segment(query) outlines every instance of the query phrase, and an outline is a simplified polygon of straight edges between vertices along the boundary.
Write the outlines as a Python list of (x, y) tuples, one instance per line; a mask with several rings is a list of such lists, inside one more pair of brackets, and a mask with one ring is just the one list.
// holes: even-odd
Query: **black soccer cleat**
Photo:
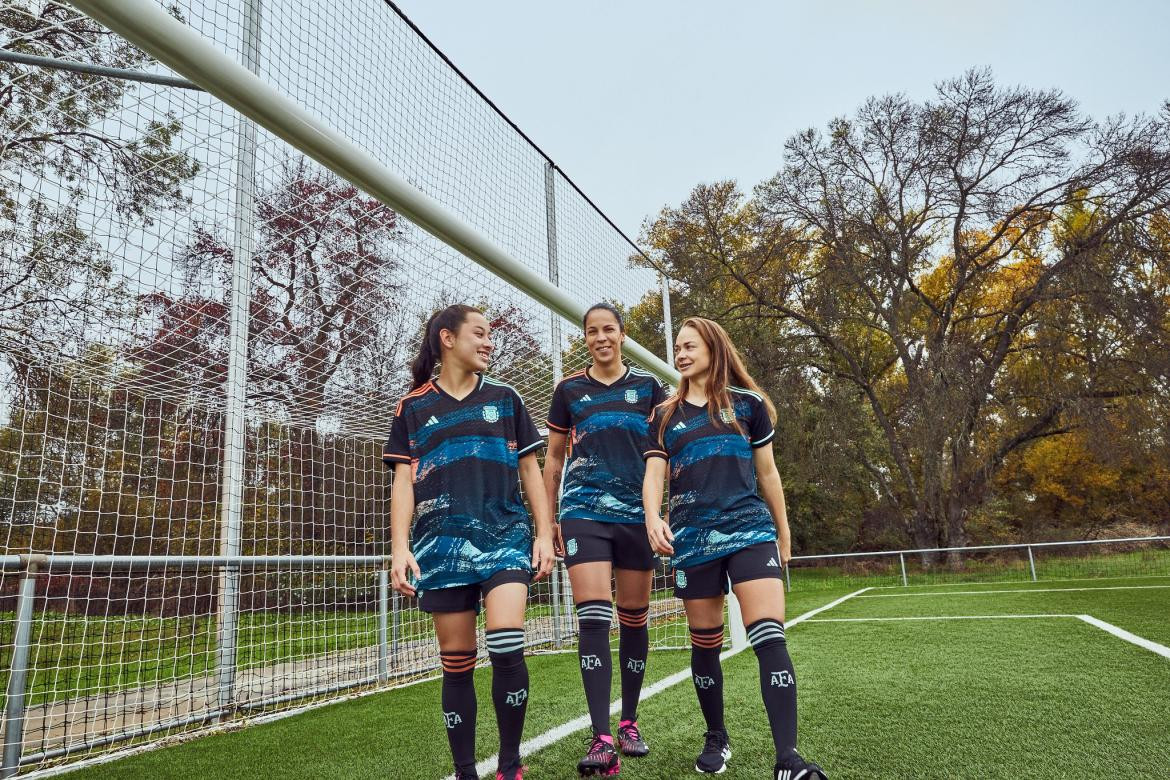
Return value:
[(795, 750), (791, 750), (782, 760), (777, 761), (774, 770), (773, 780), (828, 780), (827, 774), (820, 766), (801, 757)]
[(695, 770), (701, 773), (718, 774), (725, 772), (727, 766), (727, 762), (732, 753), (728, 736), (725, 730), (708, 730), (704, 736), (705, 742), (703, 750), (695, 762)]
[(636, 721), (623, 721), (619, 724), (617, 740), (622, 754), (632, 757), (643, 757), (649, 753), (649, 747), (641, 735)]
[(614, 746), (612, 737), (595, 735), (591, 738), (589, 750), (586, 755), (578, 762), (577, 769), (579, 776), (584, 777), (613, 776), (620, 772), (620, 759)]

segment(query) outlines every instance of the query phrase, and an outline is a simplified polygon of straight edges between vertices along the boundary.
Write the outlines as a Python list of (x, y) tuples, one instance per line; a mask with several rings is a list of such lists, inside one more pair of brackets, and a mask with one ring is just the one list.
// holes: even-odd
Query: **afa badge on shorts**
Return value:
[(680, 570), (676, 570), (675, 576), (675, 580), (677, 587), (682, 588), (687, 588), (687, 578), (684, 571)]
[(493, 405), (488, 405), (483, 407), (482, 414), (485, 421), (489, 423), (496, 423), (500, 418), (499, 411), (497, 407)]
[(566, 541), (566, 551), (567, 555), (572, 556), (577, 554), (578, 548), (578, 544), (576, 538), (571, 538)]

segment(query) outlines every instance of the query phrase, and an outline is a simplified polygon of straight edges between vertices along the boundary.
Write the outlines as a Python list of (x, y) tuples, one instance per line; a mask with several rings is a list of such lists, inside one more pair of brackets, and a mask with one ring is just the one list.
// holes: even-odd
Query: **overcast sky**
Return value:
[(696, 183), (734, 177), (746, 191), (781, 167), (783, 141), (797, 131), (853, 112), (868, 95), (901, 92), (918, 99), (930, 97), (935, 83), (974, 66), (990, 66), (1001, 83), (1063, 89), (1094, 117), (1115, 113), (1154, 113), (1170, 95), (1170, 3), (1159, 0), (1013, 0), (985, 0), (979, 4), (917, 0), (802, 2), (643, 0), (607, 2), (440, 0), (397, 0), (409, 17), (634, 239), (644, 218), (681, 201)]

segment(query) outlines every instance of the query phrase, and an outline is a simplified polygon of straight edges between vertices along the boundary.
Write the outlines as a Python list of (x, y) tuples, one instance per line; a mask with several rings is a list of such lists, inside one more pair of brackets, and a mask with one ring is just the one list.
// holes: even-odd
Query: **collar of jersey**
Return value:
[(629, 364), (623, 364), (625, 367), (625, 372), (611, 384), (606, 384), (595, 378), (590, 374), (590, 370), (595, 365), (591, 363), (587, 365), (584, 374), (586, 379), (594, 384), (604, 387), (614, 387), (629, 378), (631, 371)]
[(481, 390), (485, 383), (485, 375), (481, 372), (476, 372), (479, 377), (479, 381), (475, 388), (463, 398), (459, 399), (450, 394), (439, 385), (437, 377), (431, 381), (432, 386), (443, 396), (456, 403), (464, 403), (474, 396)]

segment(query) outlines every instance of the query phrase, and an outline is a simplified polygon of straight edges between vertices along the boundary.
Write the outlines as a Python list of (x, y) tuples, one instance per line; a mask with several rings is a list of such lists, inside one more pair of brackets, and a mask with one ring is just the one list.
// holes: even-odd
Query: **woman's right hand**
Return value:
[(400, 553), (393, 554), (391, 562), (391, 581), (393, 589), (400, 594), (407, 596), (416, 596), (416, 589), (410, 580), (411, 573), (416, 581), (421, 575), (420, 569), (412, 553), (408, 550)]
[(650, 543), (655, 552), (661, 555), (673, 555), (674, 550), (671, 544), (675, 537), (666, 522), (660, 518), (654, 517), (647, 517), (646, 528)]

